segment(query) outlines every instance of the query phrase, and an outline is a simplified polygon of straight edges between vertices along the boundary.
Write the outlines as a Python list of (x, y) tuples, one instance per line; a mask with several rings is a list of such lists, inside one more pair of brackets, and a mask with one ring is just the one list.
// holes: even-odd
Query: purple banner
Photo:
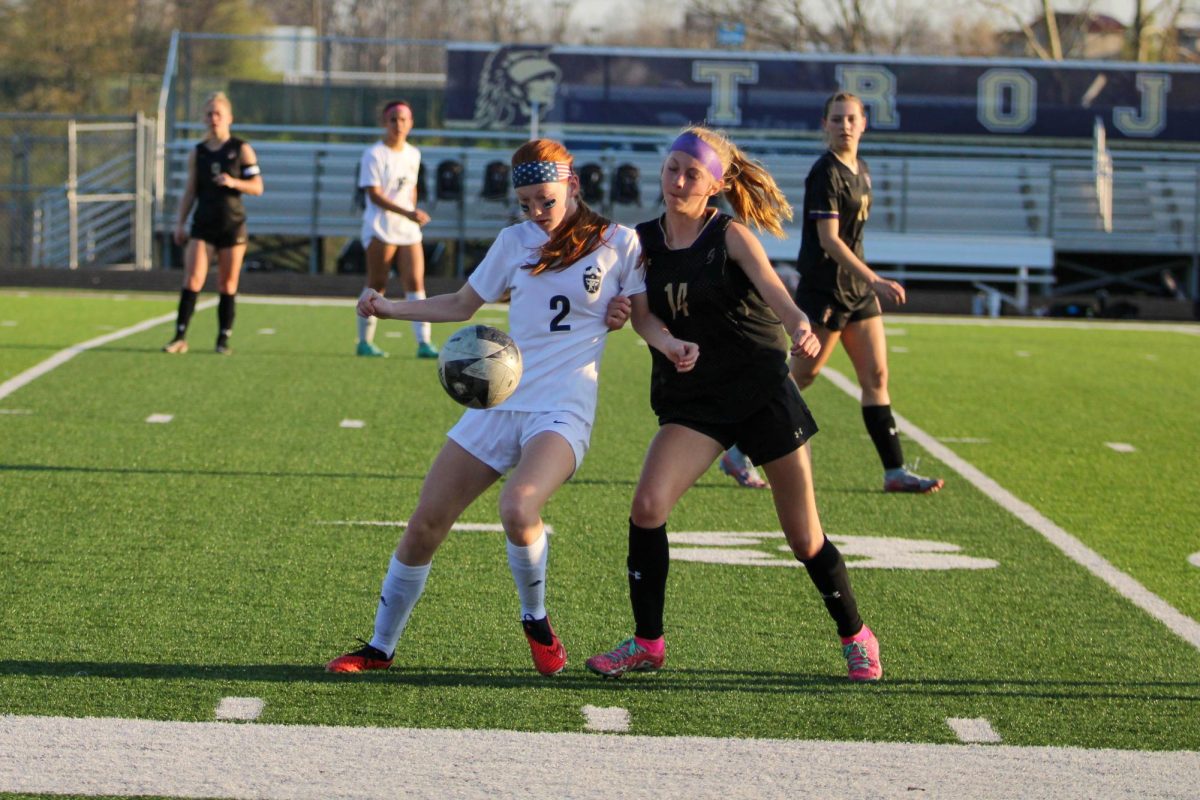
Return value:
[(766, 132), (817, 130), (824, 99), (839, 87), (864, 97), (871, 129), (878, 133), (1090, 138), (1098, 116), (1113, 138), (1200, 142), (1200, 69), (1189, 66), (1119, 62), (1046, 62), (1030, 60), (945, 59), (684, 51), (648, 51), (574, 47), (503, 46), (459, 44), (448, 47), (447, 124), (488, 129), (527, 128), (536, 110), (539, 120), (577, 130), (674, 128), (701, 121), (726, 128)]

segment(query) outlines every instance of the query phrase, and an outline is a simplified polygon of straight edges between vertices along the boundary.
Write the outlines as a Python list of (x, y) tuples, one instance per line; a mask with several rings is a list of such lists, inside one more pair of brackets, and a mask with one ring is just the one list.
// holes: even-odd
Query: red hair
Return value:
[[(559, 271), (567, 268), (602, 245), (606, 244), (605, 232), (612, 222), (594, 211), (577, 194), (576, 198), (577, 212), (565, 219), (551, 234), (551, 238), (541, 247), (537, 263), (526, 266), (536, 275), (544, 270)], [(561, 143), (547, 139), (530, 140), (515, 151), (511, 160), (512, 167), (531, 162), (549, 162), (566, 163), (573, 168), (573, 157)]]

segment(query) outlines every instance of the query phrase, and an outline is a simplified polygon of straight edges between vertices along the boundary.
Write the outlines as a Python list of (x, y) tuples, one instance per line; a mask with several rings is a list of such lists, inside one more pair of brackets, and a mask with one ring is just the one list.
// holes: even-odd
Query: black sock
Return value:
[(545, 646), (550, 646), (553, 641), (551, 633), (551, 628), (548, 622), (548, 618), (544, 617), (542, 619), (536, 620), (529, 618), (524, 619), (522, 624), (525, 632), (532, 638), (539, 643)]
[(876, 448), (885, 470), (899, 468), (904, 464), (901, 446), (895, 421), (889, 404), (879, 406), (862, 406), (862, 415), (867, 430)]
[(864, 625), (858, 613), (855, 597), (850, 585), (847, 568), (839, 550), (826, 538), (823, 547), (814, 557), (806, 561), (802, 561), (812, 581), (821, 594), (830, 615), (836, 621), (839, 636), (846, 637), (856, 635)]
[(219, 327), (218, 344), (227, 344), (229, 338), (232, 332), (235, 316), (235, 294), (219, 294), (218, 317)]
[(175, 338), (177, 340), (184, 339), (195, 309), (198, 293), (185, 288), (181, 290), (178, 308)]
[(663, 615), (665, 603), (665, 593), (669, 564), (669, 547), (665, 524), (653, 529), (641, 528), (631, 521), (629, 525), (629, 552), (627, 563), (631, 602), (635, 621), (635, 635), (644, 639), (657, 639), (663, 635)]

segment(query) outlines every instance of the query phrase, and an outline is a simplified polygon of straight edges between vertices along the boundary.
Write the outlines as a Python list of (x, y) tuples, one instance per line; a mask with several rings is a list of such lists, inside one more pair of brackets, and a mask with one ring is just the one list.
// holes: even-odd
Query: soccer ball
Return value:
[(460, 329), (447, 340), (439, 352), (438, 365), (439, 380), (448, 395), (458, 403), (471, 408), (490, 408), (503, 402), (515, 391), (522, 375), (522, 357), (517, 345), (506, 332), (487, 325), (472, 325)]

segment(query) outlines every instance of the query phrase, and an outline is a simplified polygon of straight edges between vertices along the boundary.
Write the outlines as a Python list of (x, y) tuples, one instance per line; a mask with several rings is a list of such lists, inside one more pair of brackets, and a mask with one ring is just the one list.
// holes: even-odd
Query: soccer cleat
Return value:
[(223, 341), (218, 341), (215, 346), (215, 353), (221, 355), (230, 355), (234, 352), (227, 342)]
[[(547, 676), (555, 675), (563, 670), (567, 661), (567, 655), (564, 647), (551, 626), (548, 617), (537, 620), (527, 618), (521, 622), (529, 645), (535, 668), (541, 674)], [(542, 643), (548, 639), (549, 643)]]
[(357, 345), (356, 355), (366, 357), (386, 357), (387, 353), (371, 342), (360, 341)]
[(184, 354), (188, 352), (188, 345), (185, 339), (179, 338), (173, 340), (163, 346), (162, 351), (171, 354)]
[(346, 653), (328, 662), (325, 668), (327, 672), (336, 673), (354, 673), (372, 670), (384, 670), (392, 665), (394, 655), (390, 656), (363, 641), (364, 646), (358, 650)]
[(848, 669), (848, 676), (851, 681), (862, 682), (877, 681), (882, 677), (883, 671), (879, 653), (879, 642), (872, 632), (864, 626), (864, 630), (867, 634), (865, 638), (854, 640), (843, 640), (843, 656), (847, 659)]
[(428, 359), (437, 358), (439, 354), (438, 350), (431, 343), (425, 342), (419, 342), (417, 350), (416, 357), (420, 359)]
[(662, 668), (665, 661), (665, 648), (662, 653), (654, 654), (638, 644), (633, 636), (621, 642), (614, 650), (592, 656), (587, 660), (585, 666), (592, 672), (602, 676), (616, 678), (628, 672), (655, 671)]
[(929, 478), (918, 475), (905, 467), (894, 470), (890, 470), (885, 473), (883, 491), (890, 493), (915, 493), (924, 494), (938, 492), (944, 485), (944, 480), (939, 478)]
[(720, 471), (734, 478), (740, 486), (747, 488), (769, 488), (769, 484), (761, 478), (756, 468), (744, 454), (736, 446), (723, 453), (719, 463)]

